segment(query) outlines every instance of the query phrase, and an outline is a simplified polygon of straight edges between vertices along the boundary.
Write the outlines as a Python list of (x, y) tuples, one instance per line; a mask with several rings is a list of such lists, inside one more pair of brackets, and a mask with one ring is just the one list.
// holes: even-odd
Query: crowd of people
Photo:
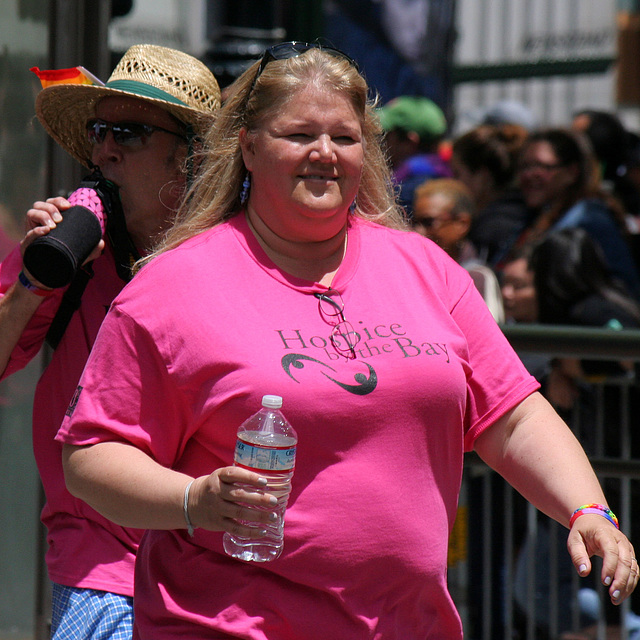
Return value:
[[(487, 109), (477, 123), (447, 140), (441, 147), (441, 158), (448, 158), (454, 179), (429, 179), (415, 189), (414, 206), (408, 215), (414, 230), (433, 239), (470, 272), (490, 309), (500, 308), (506, 322), (598, 327), (610, 330), (640, 329), (640, 263), (638, 225), (640, 189), (637, 180), (638, 136), (626, 128), (614, 113), (589, 109), (578, 110), (566, 126), (540, 127), (522, 105), (518, 110), (511, 103), (508, 108)], [(622, 416), (623, 394), (614, 380), (636, 378), (633, 362), (557, 358), (541, 354), (523, 354), (523, 363), (540, 383), (542, 391), (558, 412), (578, 429), (582, 444), (591, 455), (617, 455), (623, 436), (620, 427), (633, 416)], [(549, 627), (548, 610), (549, 574), (537, 571), (538, 632), (546, 637)], [(612, 385), (603, 389), (604, 424), (597, 424), (593, 381), (600, 385), (611, 376)], [(501, 282), (498, 300), (474, 274), (480, 268), (488, 269)], [(559, 607), (558, 631), (567, 631), (572, 623), (570, 608)], [(535, 549), (536, 565), (548, 566), (549, 540)], [(572, 588), (570, 572), (562, 565), (564, 580), (559, 592), (566, 604)], [(607, 481), (608, 495), (620, 502), (619, 482)], [(633, 385), (629, 392), (631, 412), (638, 403)], [(608, 622), (615, 618), (606, 608)], [(435, 205), (436, 192), (438, 200), (448, 205)], [(518, 579), (528, 580), (522, 570)]]
[[(640, 216), (640, 184), (635, 180), (639, 138), (626, 128), (616, 114), (588, 109), (576, 111), (573, 120), (565, 126), (531, 128), (536, 119), (527, 117), (511, 105), (511, 109), (487, 110), (482, 121), (454, 136), (441, 135), (436, 152), (450, 170), (453, 180), (448, 183), (437, 180), (443, 176), (428, 176), (419, 187), (413, 187), (414, 199), (407, 216), (415, 230), (442, 244), (438, 229), (461, 231), (459, 214), (444, 215), (425, 232), (423, 216), (414, 214), (420, 194), (446, 184), (449, 193), (465, 191), (472, 198), (466, 207), (469, 214), (463, 237), (455, 239), (465, 250), (452, 256), (460, 263), (467, 262), (472, 255), (474, 264), (484, 263), (502, 280), (506, 264), (531, 251), (546, 238), (565, 229), (581, 228), (595, 242), (613, 281), (636, 301), (640, 301), (640, 255), (638, 251), (638, 220)], [(392, 158), (397, 138), (395, 128), (386, 132), (386, 142)], [(403, 192), (402, 175), (395, 174), (398, 190)], [(381, 108), (383, 117), (389, 106)]]
[[(640, 329), (640, 266), (639, 239), (640, 186), (636, 178), (638, 171), (638, 135), (627, 129), (614, 113), (589, 109), (577, 110), (566, 126), (542, 127), (524, 105), (500, 102), (496, 107), (477, 112), (477, 121), (455, 135), (441, 136), (440, 157), (448, 160), (454, 178), (450, 180), (429, 179), (415, 189), (414, 208), (408, 214), (413, 229), (440, 244), (460, 265), (468, 269), (490, 309), (500, 308), (506, 322), (598, 327), (609, 330)], [(542, 392), (561, 415), (578, 429), (582, 445), (591, 455), (617, 455), (623, 436), (620, 425), (633, 418), (638, 393), (633, 385), (626, 402), (615, 379), (634, 379), (637, 371), (632, 362), (557, 358), (541, 354), (522, 354), (526, 369), (540, 382)], [(538, 575), (539, 633), (548, 633), (548, 572)], [(482, 268), (490, 270), (500, 283), (499, 299), (475, 275)], [(593, 381), (600, 386), (609, 378), (613, 383), (601, 391), (605, 409), (596, 408)], [(567, 630), (571, 624), (569, 609), (559, 607), (558, 630)], [(619, 482), (607, 481), (608, 495), (620, 502)], [(561, 590), (566, 604), (572, 579), (564, 567), (561, 572), (566, 580)], [(534, 550), (540, 565), (548, 565), (548, 546)], [(601, 410), (605, 412), (603, 425), (595, 420)], [(435, 206), (434, 193), (440, 201), (450, 204)], [(630, 417), (621, 414), (629, 404)], [(386, 138), (391, 147), (396, 139)]]
[[(105, 85), (57, 85), (44, 89), (35, 100), (38, 119), (57, 143), (88, 169), (96, 167), (117, 187), (122, 207), (83, 269), (79, 306), (59, 333), (53, 356), (38, 385), (34, 406), (34, 448), (47, 499), (42, 518), (48, 530), (47, 564), (53, 585), (52, 638), (109, 639), (246, 638), (265, 640), (462, 638), (462, 623), (447, 589), (447, 545), (456, 515), (465, 452), (474, 451), (536, 507), (566, 528), (570, 562), (579, 576), (591, 575), (593, 555), (602, 557), (600, 580), (614, 605), (630, 596), (638, 581), (638, 563), (581, 446), (497, 325), (513, 314), (509, 305), (507, 270), (516, 255), (525, 260), (524, 284), (535, 291), (527, 319), (569, 322), (599, 310), (609, 327), (636, 323), (640, 278), (627, 241), (632, 215), (613, 186), (606, 186), (584, 129), (529, 130), (523, 124), (486, 122), (445, 145), (447, 123), (437, 104), (405, 95), (378, 109), (356, 64), (339, 50), (315, 44), (285, 42), (271, 47), (221, 95), (216, 79), (201, 62), (174, 50), (141, 44), (128, 50)], [(232, 464), (237, 426), (258, 409), (263, 394), (279, 394), (300, 442), (285, 528), (285, 550), (278, 560), (263, 566), (230, 558), (223, 552), (222, 533), (259, 539), (276, 502), (260, 474)], [(27, 213), (29, 232), (0, 266), (0, 368), (6, 378), (36, 355), (67, 301), (65, 291), (39, 283), (22, 262), (27, 247), (61, 223), (70, 201), (60, 197), (37, 202)], [(569, 243), (582, 247), (580, 257), (597, 255), (606, 276), (587, 278), (590, 263), (567, 265), (567, 289), (578, 293), (570, 278), (585, 279), (584, 298), (541, 293), (547, 251), (564, 258)], [(331, 301), (332, 315), (323, 314), (322, 301)]]

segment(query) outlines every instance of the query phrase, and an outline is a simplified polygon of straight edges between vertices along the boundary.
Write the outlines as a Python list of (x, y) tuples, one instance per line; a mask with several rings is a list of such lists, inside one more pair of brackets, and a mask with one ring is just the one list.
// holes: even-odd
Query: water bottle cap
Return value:
[(262, 399), (262, 406), (265, 407), (277, 409), (281, 408), (283, 403), (282, 397), (275, 395), (264, 395)]

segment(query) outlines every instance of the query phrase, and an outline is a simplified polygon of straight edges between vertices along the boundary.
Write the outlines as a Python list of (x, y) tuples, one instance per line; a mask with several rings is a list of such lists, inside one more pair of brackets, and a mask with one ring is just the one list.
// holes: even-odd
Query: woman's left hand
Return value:
[(634, 549), (627, 537), (605, 518), (597, 514), (585, 514), (576, 519), (570, 531), (567, 546), (573, 563), (580, 576), (584, 577), (590, 574), (592, 566), (590, 558), (595, 555), (603, 559), (601, 578), (602, 583), (608, 587), (611, 600), (613, 604), (618, 605), (624, 601), (634, 590), (638, 582), (639, 571)]

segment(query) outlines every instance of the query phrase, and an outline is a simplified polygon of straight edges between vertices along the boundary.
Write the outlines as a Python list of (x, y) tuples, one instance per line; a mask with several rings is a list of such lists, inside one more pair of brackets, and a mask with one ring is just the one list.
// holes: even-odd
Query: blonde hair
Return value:
[(227, 97), (207, 135), (204, 154), (200, 161), (198, 174), (177, 213), (175, 222), (154, 252), (138, 263), (138, 267), (160, 254), (179, 245), (191, 237), (221, 223), (237, 214), (242, 208), (240, 197), (243, 181), (247, 175), (239, 142), (239, 133), (243, 127), (250, 131), (256, 130), (268, 119), (282, 109), (295, 93), (312, 83), (325, 90), (341, 92), (348, 97), (361, 120), (363, 139), (364, 163), (354, 215), (392, 228), (406, 228), (402, 210), (395, 200), (395, 191), (386, 159), (381, 146), (382, 130), (375, 109), (375, 101), (368, 98), (367, 84), (356, 68), (347, 60), (315, 47), (296, 57), (270, 61), (257, 78), (259, 61), (252, 65), (226, 91)]

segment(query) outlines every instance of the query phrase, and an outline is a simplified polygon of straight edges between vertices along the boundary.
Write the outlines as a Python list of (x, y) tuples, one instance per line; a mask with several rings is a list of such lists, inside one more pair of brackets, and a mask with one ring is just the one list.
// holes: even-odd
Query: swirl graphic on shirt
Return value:
[[(328, 379), (346, 391), (355, 395), (366, 395), (372, 392), (377, 386), (377, 375), (372, 366), (367, 363), (361, 363), (368, 368), (368, 376), (363, 373), (357, 373), (353, 376), (354, 380), (357, 384), (349, 384), (336, 379), (323, 370), (319, 372)], [(281, 359), (281, 363), (284, 370), (296, 383), (301, 382), (295, 378), (291, 369), (303, 369), (305, 366), (305, 361), (317, 364), (331, 371), (335, 374), (336, 370), (319, 360), (305, 355), (292, 353), (286, 355)]]

